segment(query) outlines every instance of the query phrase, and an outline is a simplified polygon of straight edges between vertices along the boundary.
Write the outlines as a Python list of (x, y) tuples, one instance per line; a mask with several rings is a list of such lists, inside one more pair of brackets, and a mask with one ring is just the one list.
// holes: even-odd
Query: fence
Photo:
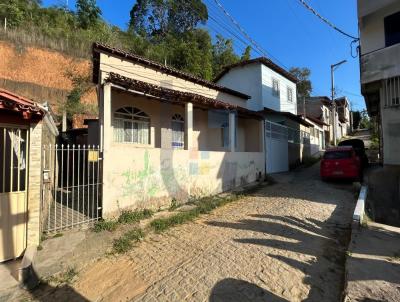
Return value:
[(97, 221), (101, 216), (102, 202), (101, 195), (102, 187), (101, 176), (102, 160), (99, 146), (61, 145), (51, 145), (43, 147), (42, 170), (43, 175), (42, 204), (42, 224), (44, 232), (54, 232), (69, 228), (71, 228)]

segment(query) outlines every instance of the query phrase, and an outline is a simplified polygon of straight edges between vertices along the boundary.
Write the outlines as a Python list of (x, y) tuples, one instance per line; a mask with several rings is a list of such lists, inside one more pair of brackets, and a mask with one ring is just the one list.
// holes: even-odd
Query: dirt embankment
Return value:
[[(56, 51), (34, 47), (22, 47), (6, 41), (0, 41), (0, 87), (11, 91), (34, 100), (41, 103), (46, 101), (49, 102), (54, 112), (58, 114), (57, 109), (66, 99), (73, 86), (72, 80), (68, 74), (90, 75), (91, 69), (91, 61), (86, 59), (71, 57)], [(97, 98), (94, 86), (83, 98), (83, 102), (91, 104), (97, 105)], [(76, 128), (80, 126), (80, 121), (74, 123)]]

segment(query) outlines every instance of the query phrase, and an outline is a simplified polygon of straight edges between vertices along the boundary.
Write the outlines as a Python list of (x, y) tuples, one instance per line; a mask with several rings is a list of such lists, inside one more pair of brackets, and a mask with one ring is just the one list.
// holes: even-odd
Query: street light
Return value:
[(347, 62), (347, 60), (344, 60), (332, 65), (331, 66), (331, 93), (332, 103), (333, 109), (332, 107), (333, 115), (333, 143), (335, 147), (336, 145), (337, 136), (336, 134), (337, 130), (336, 115), (336, 105), (334, 99), (335, 95), (334, 82), (334, 70), (338, 68), (341, 65)]

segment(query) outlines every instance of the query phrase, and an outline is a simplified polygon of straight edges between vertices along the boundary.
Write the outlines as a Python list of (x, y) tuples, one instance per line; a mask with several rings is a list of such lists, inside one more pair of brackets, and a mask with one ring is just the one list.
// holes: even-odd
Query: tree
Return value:
[(172, 34), (177, 35), (196, 28), (199, 23), (205, 23), (208, 18), (208, 13), (206, 5), (200, 0), (137, 0), (130, 13), (129, 30), (140, 35), (146, 35), (150, 37), (164, 37), (168, 34)]
[(250, 60), (251, 56), (251, 50), (252, 50), (250, 46), (247, 46), (241, 57), (241, 61), (245, 61)]
[(78, 22), (81, 28), (86, 29), (93, 26), (97, 23), (100, 18), (101, 14), (101, 10), (100, 9), (97, 5), (95, 0), (77, 0), (76, 5)]
[(233, 43), (231, 39), (226, 39), (220, 35), (215, 36), (217, 40), (213, 47), (212, 53), (213, 55), (213, 73), (215, 77), (222, 71), (224, 67), (237, 63), (240, 59), (235, 53), (233, 47)]
[(30, 14), (32, 11), (37, 10), (40, 6), (42, 0), (0, 0), (0, 22), (3, 23), (6, 18), (8, 26), (13, 27), (17, 27), (21, 25), (24, 21), (32, 18), (32, 14)]
[(311, 71), (309, 68), (292, 67), (289, 71), (290, 73), (296, 77), (299, 81), (297, 84), (297, 93), (298, 97), (302, 98), (305, 97), (310, 97), (312, 90), (312, 84), (310, 79)]
[(352, 111), (353, 117), (353, 129), (358, 129), (360, 124), (361, 118), (361, 112), (359, 111), (354, 111), (353, 113)]

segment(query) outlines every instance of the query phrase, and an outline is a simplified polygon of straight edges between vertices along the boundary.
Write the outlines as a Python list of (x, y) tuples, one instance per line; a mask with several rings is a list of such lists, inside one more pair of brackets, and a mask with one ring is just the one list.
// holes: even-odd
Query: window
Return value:
[(172, 118), (171, 126), (172, 132), (172, 147), (178, 149), (183, 149), (184, 147), (184, 118), (179, 114), (175, 114)]
[(272, 95), (278, 97), (280, 96), (280, 87), (279, 82), (278, 80), (273, 78), (272, 81)]
[(390, 78), (383, 81), (383, 91), (385, 102), (385, 106), (388, 107), (395, 107), (400, 106), (400, 77), (392, 77), (394, 78)]
[(139, 109), (132, 107), (124, 107), (115, 111), (114, 116), (114, 140), (117, 142), (133, 143), (142, 144), (150, 144), (150, 119), (148, 115), (144, 112)]
[(400, 43), (400, 12), (391, 15), (384, 18), (385, 39), (385, 43), (386, 47), (392, 46), (392, 45)]
[(229, 146), (229, 124), (227, 123), (223, 123), (221, 126), (221, 131), (222, 147), (224, 148), (228, 148)]
[(293, 89), (289, 87), (287, 89), (287, 96), (288, 102), (292, 103), (293, 101)]

